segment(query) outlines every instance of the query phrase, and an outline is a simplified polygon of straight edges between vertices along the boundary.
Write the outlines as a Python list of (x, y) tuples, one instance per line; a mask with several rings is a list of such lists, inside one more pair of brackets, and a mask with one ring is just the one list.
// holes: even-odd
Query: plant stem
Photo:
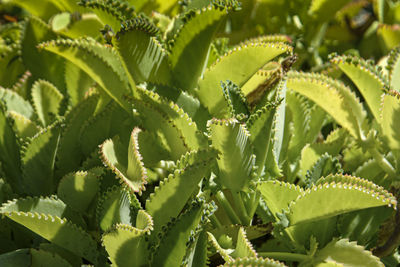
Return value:
[(229, 202), (225, 197), (225, 196), (222, 191), (218, 191), (218, 192), (215, 196), (218, 201), (222, 206), (224, 209), (224, 210), (234, 225), (235, 224), (240, 224), (240, 220), (238, 216), (236, 214)]
[(211, 222), (215, 228), (221, 228), (222, 226), (222, 225), (218, 219), (215, 214), (212, 214), (210, 217)]
[(310, 260), (311, 258), (309, 255), (299, 254), (284, 252), (258, 252), (258, 255), (262, 257), (273, 258), (273, 259), (291, 261), (301, 262), (303, 261)]
[(233, 192), (232, 195), (235, 205), (238, 209), (239, 213), (239, 217), (243, 225), (249, 225), (250, 223), (251, 218), (248, 217), (247, 211), (243, 202), (243, 200), (241, 196), (240, 197), (240, 192)]
[(398, 205), (395, 217), (396, 226), (393, 232), (389, 238), (384, 245), (381, 246), (374, 249), (373, 252), (374, 255), (381, 258), (387, 256), (389, 256), (400, 244), (400, 209), (399, 205)]
[(381, 168), (391, 177), (395, 178), (396, 176), (396, 172), (395, 170), (389, 161), (378, 151), (376, 147), (375, 147), (368, 150)]

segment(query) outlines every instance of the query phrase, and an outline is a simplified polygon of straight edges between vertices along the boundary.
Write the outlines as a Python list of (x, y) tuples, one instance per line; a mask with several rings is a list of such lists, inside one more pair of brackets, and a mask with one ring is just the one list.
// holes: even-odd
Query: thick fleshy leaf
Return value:
[(100, 184), (100, 180), (95, 173), (84, 171), (80, 171), (78, 172), (69, 174), (63, 177), (60, 182), (58, 186), (57, 195), (68, 205), (75, 210), (81, 212), (85, 212), (91, 203), (98, 192)]
[(97, 211), (97, 218), (100, 228), (104, 231), (109, 230), (113, 225), (118, 224), (122, 224), (131, 225), (132, 219), (130, 208), (131, 208), (131, 199), (129, 191), (121, 190), (121, 187), (114, 186), (107, 190), (101, 197), (98, 202)]
[(81, 143), (76, 141), (80, 139), (84, 122), (88, 120), (94, 113), (97, 105), (99, 101), (99, 95), (93, 95), (88, 97), (82, 101), (65, 115), (65, 122), (67, 126), (63, 130), (61, 136), (59, 149), (57, 155), (57, 160), (56, 164), (57, 168), (57, 174), (60, 178), (70, 172), (75, 170), (79, 168), (82, 161), (83, 161), (82, 148)]
[(132, 91), (135, 87), (135, 84), (128, 77), (117, 53), (114, 49), (101, 44), (91, 38), (83, 38), (81, 39), (71, 40), (67, 39), (52, 41), (40, 44), (40, 48), (61, 56), (72, 62), (84, 71), (96, 82), (103, 88), (106, 93), (129, 112), (131, 110), (130, 105), (126, 102), (125, 97), (127, 95), (131, 95)]
[(172, 223), (167, 228), (162, 234), (158, 245), (152, 259), (152, 263), (161, 266), (179, 266), (182, 262), (187, 251), (188, 245), (190, 245), (190, 238), (194, 238), (197, 229), (205, 224), (206, 217), (205, 212), (207, 208), (204, 203), (194, 203), (186, 212), (182, 214)]
[(35, 16), (39, 17), (45, 20), (47, 20), (54, 14), (59, 12), (60, 10), (58, 6), (51, 0), (38, 1), (24, 0), (5, 0), (4, 3), (12, 3), (21, 7), (25, 9), (30, 13)]
[(0, 62), (0, 85), (8, 88), (12, 86), (17, 82), (21, 75), (23, 75), (26, 70), (24, 66), (21, 58), (19, 54), (20, 52), (20, 46), (15, 44), (7, 47), (7, 49), (11, 49), (9, 51), (1, 53)]
[(197, 84), (197, 80), (202, 74), (207, 63), (206, 59), (208, 55), (210, 45), (213, 37), (221, 21), (226, 15), (226, 11), (210, 6), (206, 8), (199, 9), (191, 13), (177, 33), (173, 40), (173, 44), (170, 57), (171, 65), (175, 80), (183, 90), (192, 90)]
[(56, 119), (59, 114), (60, 109), (60, 105), (63, 98), (63, 96), (57, 89), (54, 85), (46, 81), (42, 80), (37, 80), (32, 88), (32, 99), (35, 109), (40, 121), (45, 128), (52, 123)]
[(117, 176), (120, 180), (120, 183), (133, 192), (137, 192), (141, 193), (147, 183), (147, 171), (143, 164), (142, 157), (139, 151), (138, 135), (142, 131), (138, 128), (134, 128), (132, 132), (130, 138), (128, 147), (126, 147), (116, 138), (105, 141), (101, 146), (101, 155), (103, 163), (107, 165)]
[(290, 225), (294, 225), (323, 219), (353, 211), (369, 208), (383, 206), (396, 207), (397, 202), (393, 195), (382, 188), (366, 180), (350, 176), (337, 175), (333, 176), (329, 176), (318, 181), (316, 185), (306, 190), (293, 202), (289, 205), (289, 211), (286, 215), (289, 220)]
[(65, 90), (65, 80), (62, 74), (64, 70), (65, 62), (63, 58), (47, 51), (42, 51), (38, 50), (37, 45), (41, 42), (52, 40), (57, 38), (56, 34), (52, 31), (48, 25), (37, 17), (31, 16), (25, 25), (25, 30), (23, 34), (23, 39), (21, 45), (21, 55), (25, 66), (32, 73), (33, 80), (42, 79), (52, 83), (62, 94)]
[(81, 0), (78, 4), (89, 9), (94, 12), (104, 25), (110, 25), (113, 32), (117, 32), (120, 30), (122, 22), (134, 16), (134, 7), (130, 5), (128, 1), (111, 1), (89, 0)]
[(136, 83), (148, 82), (166, 84), (170, 83), (171, 77), (168, 61), (168, 57), (166, 52), (158, 41), (155, 36), (158, 31), (158, 29), (146, 20), (140, 18), (136, 18), (125, 23), (115, 39), (112, 41), (120, 54), (130, 74)]
[(377, 71), (374, 66), (368, 63), (364, 60), (359, 58), (355, 58), (348, 56), (339, 56), (332, 59), (331, 62), (337, 65), (353, 82), (357, 87), (359, 91), (364, 98), (373, 115), (378, 122), (381, 120), (380, 115), (380, 104), (381, 98), (386, 81)]
[(32, 137), (40, 131), (40, 128), (33, 122), (24, 116), (18, 113), (12, 111), (8, 113), (8, 115), (13, 121), (13, 129), (16, 135), (21, 138), (25, 139), (29, 137)]
[(384, 24), (380, 24), (377, 31), (377, 34), (380, 38), (386, 51), (388, 51), (396, 47), (400, 44), (400, 26), (397, 24), (392, 25)]
[(269, 209), (278, 221), (277, 213), (281, 213), (285, 210), (287, 210), (290, 203), (298, 198), (304, 191), (303, 189), (298, 186), (291, 184), (283, 182), (277, 181), (268, 181), (258, 184), (257, 188), (260, 192), (267, 205)]
[(382, 99), (382, 117), (380, 125), (381, 125), (382, 133), (384, 137), (386, 142), (385, 142), (391, 150), (400, 150), (400, 125), (398, 121), (400, 117), (400, 92), (393, 95), (385, 94)]
[(340, 152), (346, 141), (347, 133), (343, 128), (339, 128), (331, 132), (331, 133), (323, 143), (316, 143), (308, 144), (304, 146), (301, 152), (300, 167), (301, 174), (304, 178), (309, 170), (310, 171), (320, 159), (322, 155), (326, 154), (334, 157), (338, 156)]
[(341, 216), (338, 221), (337, 225), (342, 237), (347, 238), (351, 240), (356, 240), (358, 244), (365, 246), (371, 247), (374, 243), (377, 233), (380, 229), (386, 220), (387, 220), (393, 215), (394, 211), (385, 207), (377, 207), (379, 208), (374, 208), (351, 212)]
[(312, 0), (309, 10), (309, 14), (313, 16), (316, 20), (323, 21), (327, 21), (335, 15), (336, 11), (337, 11), (347, 4), (351, 0), (340, 0), (336, 1), (322, 0)]
[(146, 202), (146, 210), (153, 217), (155, 224), (154, 226), (155, 232), (158, 232), (164, 224), (171, 220), (171, 218), (176, 217), (181, 213), (182, 209), (186, 204), (189, 198), (197, 191), (199, 182), (210, 170), (217, 155), (216, 150), (201, 150), (190, 152), (181, 157), (181, 159), (177, 163), (178, 168), (156, 187), (154, 193), (150, 195)]
[(20, 249), (18, 250), (17, 250), (6, 253), (0, 255), (0, 264), (1, 266), (5, 266), (22, 267), (29, 266), (31, 262), (31, 258), (30, 251), (29, 249)]
[(78, 67), (69, 61), (65, 63), (65, 78), (66, 88), (69, 98), (69, 102), (71, 106), (76, 106), (79, 102), (84, 100), (85, 95), (91, 86), (93, 86), (94, 82), (87, 74)]
[(217, 160), (219, 171), (218, 178), (223, 187), (230, 189), (234, 192), (247, 191), (254, 171), (255, 161), (255, 157), (250, 142), (249, 134), (244, 124), (240, 124), (236, 119), (223, 120), (213, 119), (208, 122), (208, 125), (212, 147), (216, 149), (220, 152), (219, 159)]
[(31, 266), (53, 266), (68, 267), (72, 267), (72, 265), (67, 261), (59, 255), (47, 251), (41, 250), (31, 249), (30, 251), (32, 256), (31, 261)]
[[(251, 115), (246, 123), (250, 133), (250, 140), (253, 145), (254, 149), (254, 153), (256, 156), (256, 165), (259, 169), (259, 174), (265, 168), (270, 174), (275, 174), (280, 172), (276, 159), (272, 156), (272, 141), (274, 120), (276, 111), (276, 105), (267, 105), (259, 109)], [(269, 156), (274, 158), (268, 158)], [(268, 162), (270, 164), (265, 164)]]
[(232, 254), (232, 255), (235, 259), (238, 258), (245, 258), (258, 257), (257, 253), (248, 239), (243, 227), (241, 227), (238, 232), (238, 235), (235, 250)]
[(15, 92), (9, 89), (5, 89), (0, 87), (0, 99), (5, 102), (4, 103), (7, 111), (10, 112), (14, 112), (22, 115), (28, 119), (32, 119), (32, 116), (34, 111), (30, 103), (27, 101), (22, 97)]
[(390, 52), (387, 62), (388, 63), (389, 73), (390, 87), (395, 90), (399, 92), (400, 92), (400, 47), (398, 47)]
[(51, 195), (55, 190), (56, 182), (54, 178), (55, 160), (60, 138), (61, 127), (59, 123), (56, 123), (43, 130), (29, 140), (22, 150), (21, 160), (23, 173), (22, 178), (23, 188), (25, 192), (31, 195)]
[[(165, 118), (169, 118), (170, 123), (172, 123), (177, 130), (182, 136), (185, 144), (190, 150), (202, 148), (206, 147), (207, 143), (207, 139), (199, 130), (197, 125), (189, 115), (179, 106), (175, 103), (161, 96), (154, 92), (149, 91), (144, 89), (138, 88), (138, 95), (139, 99), (137, 100), (133, 100), (134, 103), (138, 103), (138, 101), (142, 101), (149, 104), (153, 107), (155, 111), (159, 111)], [(143, 118), (143, 121), (147, 124), (151, 123), (147, 118)], [(138, 106), (139, 113), (141, 111)], [(147, 127), (146, 127), (146, 129), (152, 129)]]
[(5, 107), (0, 104), (0, 159), (2, 163), (2, 169), (7, 177), (6, 176), (7, 180), (12, 186), (15, 191), (18, 192), (22, 191), (21, 184), (21, 175), (22, 177), (20, 158), (19, 147), (17, 143), (17, 138), (12, 128), (11, 121), (7, 117), (5, 111)]
[(151, 216), (147, 214), (144, 210), (139, 210), (136, 220), (136, 227), (130, 226), (131, 225), (118, 224), (107, 232), (102, 235), (102, 242), (109, 256), (112, 263), (117, 266), (143, 266), (149, 264), (149, 254), (147, 236), (152, 229), (153, 223)]
[(368, 250), (361, 246), (360, 246), (355, 242), (351, 242), (347, 239), (341, 239), (339, 240), (334, 240), (322, 249), (317, 251), (314, 257), (319, 261), (336, 263), (341, 265), (354, 266), (379, 267), (383, 267), (384, 266), (382, 262)]
[(267, 258), (239, 258), (235, 260), (227, 262), (223, 265), (219, 265), (222, 267), (239, 267), (243, 266), (250, 267), (286, 267), (286, 265), (280, 262)]
[(199, 81), (198, 87), (195, 91), (200, 100), (207, 108), (212, 116), (219, 118), (229, 116), (228, 107), (224, 99), (222, 91), (220, 88), (220, 82), (223, 81), (229, 80), (241, 87), (261, 68), (272, 59), (284, 53), (291, 53), (292, 49), (290, 46), (282, 43), (261, 43), (250, 43), (236, 47), (221, 58), (214, 64), (204, 72), (204, 76)]
[(88, 157), (95, 151), (97, 151), (99, 146), (106, 140), (113, 137), (118, 136), (124, 141), (123, 143), (127, 145), (133, 128), (138, 124), (137, 119), (129, 114), (121, 107), (113, 101), (111, 101), (100, 111), (97, 109), (94, 115), (90, 116), (85, 122), (81, 124), (81, 128), (79, 141), (80, 141), (78, 145), (85, 156)]
[(1, 207), (0, 212), (12, 220), (26, 227), (51, 242), (72, 252), (81, 257), (85, 258), (91, 262), (96, 264), (98, 253), (96, 243), (89, 234), (85, 232), (79, 227), (64, 217), (67, 211), (64, 203), (59, 200), (51, 198), (26, 198), (28, 199), (16, 200), (5, 204)]
[(326, 76), (318, 74), (314, 74), (291, 72), (288, 75), (287, 87), (307, 97), (316, 103), (336, 120), (342, 127), (347, 129), (354, 138), (362, 138), (362, 126), (366, 116), (365, 112), (362, 105), (351, 90), (343, 84)]

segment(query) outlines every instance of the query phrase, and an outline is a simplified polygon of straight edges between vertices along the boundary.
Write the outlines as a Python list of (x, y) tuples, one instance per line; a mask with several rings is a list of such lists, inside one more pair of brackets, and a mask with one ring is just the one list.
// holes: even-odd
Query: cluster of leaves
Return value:
[[(342, 0), (336, 1), (294, 0), (252, 0), (250, 1), (243, 1), (242, 12), (234, 13), (230, 18), (229, 36), (233, 42), (240, 42), (245, 38), (272, 33), (278, 33), (288, 35), (295, 45), (300, 59), (297, 64), (308, 69), (319, 69), (323, 67), (329, 53), (336, 52), (350, 54), (370, 58), (379, 59), (399, 44), (400, 38), (400, 3), (395, 0)], [(282, 38), (285, 36), (276, 36)]]
[[(301, 72), (290, 70), (295, 60), (291, 38), (286, 35), (265, 35), (251, 39), (243, 39), (254, 19), (238, 28), (251, 9), (257, 23), (266, 17), (260, 14), (267, 9), (271, 15), (255, 29), (271, 32), (280, 23), (278, 18), (285, 17), (285, 29), (291, 34), (292, 25), (312, 25), (324, 32), (339, 25), (340, 19), (351, 18), (367, 4), (361, 1), (344, 6), (348, 1), (323, 1), (246, 1), (243, 5), (234, 0), (151, 1), (83, 0), (2, 0), (1, 8), (17, 21), (0, 26), (0, 204), (0, 266), (110, 266), (200, 266), (224, 264), (228, 266), (381, 266), (395, 266), (400, 263), (398, 252), (400, 226), (398, 221), (397, 204), (400, 156), (400, 82), (400, 48), (396, 47), (377, 65), (356, 56), (332, 55), (317, 72)], [(302, 47), (295, 43), (300, 58), (311, 52), (322, 60), (314, 48), (321, 47), (324, 34), (317, 34), (307, 26), (298, 30), (312, 36)], [(396, 3), (377, 1), (373, 4), (383, 17), (396, 20)], [(231, 46), (221, 34), (240, 40), (239, 44)], [(315, 15), (307, 24), (303, 21), (309, 12)]]

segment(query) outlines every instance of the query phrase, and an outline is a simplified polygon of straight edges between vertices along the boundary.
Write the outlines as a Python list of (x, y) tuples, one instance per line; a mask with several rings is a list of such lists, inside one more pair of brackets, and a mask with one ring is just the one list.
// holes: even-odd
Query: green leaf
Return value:
[(8, 113), (8, 117), (12, 118), (13, 124), (13, 129), (16, 135), (21, 138), (24, 139), (29, 138), (27, 137), (32, 137), (40, 131), (40, 128), (33, 122), (19, 113), (13, 112), (12, 111)]
[(108, 139), (100, 146), (102, 162), (109, 167), (116, 175), (120, 179), (120, 183), (132, 192), (137, 192), (140, 194), (144, 190), (147, 183), (147, 171), (142, 161), (142, 157), (139, 151), (138, 135), (142, 131), (138, 128), (134, 128), (131, 134), (128, 147), (124, 146), (118, 139), (114, 138), (114, 140)]
[(107, 232), (102, 235), (102, 242), (114, 266), (141, 266), (149, 264), (149, 259), (148, 242), (145, 240), (152, 229), (153, 223), (151, 216), (147, 214), (144, 210), (139, 210), (136, 220), (136, 227), (120, 224), (118, 224)]
[(336, 263), (342, 265), (351, 266), (382, 267), (384, 266), (382, 262), (368, 250), (361, 246), (360, 246), (355, 242), (351, 242), (347, 239), (342, 239), (338, 240), (334, 240), (322, 249), (317, 252), (314, 257), (319, 261)]
[(351, 90), (343, 84), (326, 76), (312, 73), (304, 73), (290, 72), (288, 75), (287, 87), (307, 97), (318, 105), (334, 118), (343, 128), (347, 129), (352, 136), (360, 139), (363, 137), (362, 128), (366, 115), (362, 105)]
[(65, 88), (65, 82), (64, 77), (60, 74), (64, 72), (65, 62), (63, 58), (47, 51), (39, 50), (37, 49), (37, 45), (42, 42), (48, 41), (57, 38), (56, 34), (51, 31), (50, 27), (38, 18), (33, 16), (28, 19), (25, 24), (25, 29), (21, 43), (21, 54), (25, 67), (31, 72), (33, 80), (42, 79), (51, 83), (64, 94)]
[(86, 211), (98, 192), (99, 191), (100, 183), (99, 177), (95, 173), (84, 171), (80, 171), (75, 173), (71, 173), (63, 177), (58, 185), (57, 195), (68, 205), (73, 209), (83, 213)]
[[(176, 125), (176, 123), (172, 120), (163, 112), (158, 110), (155, 106), (151, 104), (146, 101), (140, 101), (132, 100), (133, 103), (136, 109), (139, 111), (143, 125), (142, 129), (143, 128), (154, 133), (161, 142), (170, 155), (169, 159), (176, 160), (189, 150), (187, 145), (186, 140), (181, 131)], [(185, 123), (188, 124), (188, 121)], [(190, 141), (194, 141), (193, 139)]]
[(93, 263), (96, 263), (98, 254), (96, 243), (89, 234), (85, 232), (79, 227), (74, 224), (67, 219), (62, 217), (65, 211), (65, 204), (58, 200), (49, 198), (42, 199), (34, 198), (35, 199), (30, 198), (23, 200), (14, 200), (14, 202), (10, 202), (3, 205), (0, 210), (1, 213), (12, 220), (26, 227), (32, 231), (53, 243), (58, 245), (88, 260)]
[(234, 119), (223, 120), (213, 119), (208, 122), (210, 137), (212, 146), (220, 152), (219, 159), (217, 160), (219, 171), (218, 178), (224, 188), (228, 188), (234, 192), (247, 191), (248, 187), (253, 175), (255, 164), (255, 156), (252, 154), (253, 150), (250, 144), (250, 135), (245, 126)]
[(65, 76), (66, 88), (69, 98), (69, 102), (72, 107), (76, 106), (79, 102), (85, 100), (85, 95), (88, 91), (90, 87), (94, 84), (94, 81), (83, 71), (78, 67), (71, 62), (67, 61), (65, 67)]
[(74, 39), (87, 36), (94, 38), (99, 38), (100, 34), (101, 36), (101, 31), (104, 27), (100, 20), (99, 19), (95, 14), (91, 13), (81, 13), (81, 16), (79, 20), (73, 20), (71, 24), (70, 24), (68, 28), (60, 32), (60, 34), (64, 35), (66, 37)]
[[(120, 140), (128, 141), (133, 128), (137, 123), (136, 119), (128, 113), (112, 100), (111, 102), (104, 107), (100, 112), (96, 112), (94, 116), (89, 116), (87, 120), (83, 123), (81, 123), (79, 143), (78, 145), (85, 156), (90, 156), (93, 151), (98, 150), (98, 146), (102, 144), (104, 141), (117, 135), (122, 139)], [(127, 145), (129, 142), (123, 142)]]
[(58, 32), (64, 30), (68, 27), (71, 22), (71, 14), (67, 12), (64, 12), (57, 14), (54, 16), (52, 18), (50, 23), (53, 31)]
[(4, 106), (0, 104), (0, 158), (2, 165), (2, 169), (6, 176), (7, 180), (13, 188), (15, 192), (19, 192), (23, 191), (21, 187), (21, 175), (22, 177), (20, 158), (19, 147), (17, 143), (17, 139), (11, 125), (10, 121), (7, 117), (5, 113)]
[(202, 203), (194, 203), (187, 211), (179, 216), (169, 227), (163, 234), (160, 239), (160, 241), (153, 256), (152, 263), (161, 266), (179, 266), (182, 262), (187, 250), (187, 244), (190, 238), (198, 227), (205, 223), (201, 221), (203, 220), (205, 209), (205, 205)]
[(30, 103), (27, 101), (22, 97), (15, 92), (9, 89), (5, 89), (0, 87), (0, 100), (4, 102), (7, 112), (14, 112), (19, 114), (27, 118), (28, 119), (32, 119), (33, 113), (34, 111)]
[(131, 201), (130, 192), (123, 190), (117, 186), (113, 186), (105, 192), (98, 202), (97, 213), (97, 219), (99, 223), (100, 228), (104, 231), (109, 230), (114, 224), (118, 224), (120, 223), (124, 224), (131, 225), (132, 218), (130, 209), (131, 207)]
[(283, 143), (285, 123), (286, 98), (287, 82), (286, 80), (281, 80), (277, 88), (277, 92), (276, 101), (280, 101), (280, 99), (283, 99), (281, 103), (277, 108), (276, 112), (274, 116), (274, 120), (272, 128), (272, 142), (273, 146), (272, 148), (273, 156), (278, 163), (281, 155), (281, 151)]
[(364, 98), (368, 106), (376, 120), (380, 123), (380, 103), (383, 92), (386, 82), (384, 78), (382, 78), (375, 68), (375, 66), (373, 66), (362, 59), (349, 56), (339, 56), (332, 59), (331, 62), (339, 67), (353, 82), (357, 87), (360, 92)]
[(393, 215), (394, 211), (385, 207), (377, 207), (353, 212), (343, 215), (339, 218), (337, 227), (342, 237), (347, 238), (351, 240), (356, 240), (358, 244), (370, 247), (374, 244), (377, 232), (379, 231), (385, 221), (389, 219)]
[(160, 184), (149, 197), (146, 202), (146, 210), (154, 218), (154, 231), (158, 232), (161, 228), (164, 225), (173, 218), (179, 215), (189, 199), (198, 189), (199, 182), (210, 170), (217, 155), (216, 150), (200, 150), (198, 151), (192, 151), (182, 156), (180, 160), (176, 163), (177, 168), (167, 178), (160, 182)]
[(119, 56), (115, 50), (99, 43), (91, 38), (71, 40), (67, 39), (52, 41), (40, 44), (40, 48), (61, 56), (72, 62), (84, 71), (96, 82), (101, 86), (106, 93), (129, 112), (131, 111), (130, 105), (126, 101), (124, 97), (131, 94), (131, 86), (136, 86), (128, 78)]
[(115, 33), (120, 30), (122, 22), (134, 16), (134, 8), (126, 1), (111, 1), (89, 0), (80, 0), (79, 5), (86, 7), (93, 11), (102, 22), (105, 25), (109, 25)]
[(399, 92), (400, 92), (400, 47), (398, 47), (390, 52), (387, 62), (388, 64), (387, 68), (389, 69), (389, 73), (390, 87), (395, 90)]
[(312, 0), (309, 10), (309, 14), (311, 14), (316, 20), (323, 21), (327, 21), (334, 16), (337, 11), (338, 11), (349, 2), (351, 1), (349, 0), (340, 0), (336, 1), (322, 0)]
[(320, 179), (314, 186), (306, 190), (293, 202), (289, 205), (289, 211), (286, 215), (289, 220), (290, 225), (294, 225), (323, 219), (353, 211), (358, 210), (375, 207), (386, 206), (390, 207), (395, 206), (397, 202), (393, 195), (382, 188), (377, 186), (371, 182), (351, 176), (336, 175)]
[(54, 172), (56, 155), (60, 138), (61, 127), (58, 121), (57, 123), (50, 126), (44, 129), (28, 141), (25, 145), (21, 153), (21, 159), (23, 175), (22, 176), (22, 185), (24, 190), (27, 194), (39, 196), (40, 195), (48, 195), (54, 193), (56, 182), (54, 178)]
[[(254, 148), (254, 153), (256, 156), (256, 165), (259, 169), (260, 174), (265, 167), (267, 172), (278, 174), (276, 173), (280, 173), (279, 167), (275, 159), (272, 154), (272, 149), (273, 145), (271, 140), (273, 135), (273, 127), (276, 110), (276, 105), (267, 104), (267, 105), (259, 109), (251, 115), (246, 123), (247, 127), (249, 130), (251, 143)], [(267, 162), (271, 163), (273, 164), (267, 164)]]
[(34, 16), (42, 18), (43, 20), (47, 20), (54, 14), (59, 12), (60, 10), (58, 6), (53, 2), (57, 2), (58, 1), (46, 0), (41, 1), (29, 0), (4, 0), (3, 3), (12, 3), (21, 7), (26, 10)]
[(383, 136), (385, 140), (385, 144), (392, 150), (400, 150), (400, 126), (398, 122), (398, 119), (400, 115), (400, 93), (397, 93), (393, 95), (385, 94), (382, 99), (381, 118), (382, 118), (380, 123), (382, 131)]
[(338, 156), (345, 143), (347, 134), (343, 128), (339, 128), (333, 131), (327, 138), (324, 143), (314, 143), (305, 145), (301, 152), (300, 167), (301, 174), (304, 178), (308, 171), (312, 170), (313, 167), (325, 153), (333, 157)]
[(379, 24), (378, 31), (377, 29), (377, 34), (383, 44), (383, 47), (388, 51), (396, 47), (400, 44), (400, 30), (398, 26), (398, 24), (391, 25), (385, 24)]
[(311, 108), (307, 99), (300, 95), (289, 90), (286, 95), (286, 101), (287, 105), (286, 108), (286, 112), (293, 123), (293, 132), (291, 132), (290, 142), (288, 149), (288, 155), (289, 159), (293, 162), (299, 157), (302, 149), (307, 143), (314, 143), (316, 135), (315, 132), (319, 133), (323, 120), (325, 113), (321, 110), (314, 107), (318, 107), (315, 105)]
[(245, 232), (243, 227), (241, 227), (238, 232), (238, 234), (235, 251), (232, 253), (232, 257), (236, 259), (237, 258), (246, 258), (257, 257), (257, 253), (250, 242), (247, 238), (246, 232)]
[(199, 236), (196, 245), (195, 249), (193, 252), (194, 254), (191, 261), (188, 266), (195, 267), (206, 267), (207, 265), (207, 254), (208, 250), (207, 243), (207, 236), (206, 231), (202, 231)]
[[(144, 102), (149, 103), (156, 110), (163, 114), (163, 117), (168, 118), (170, 122), (168, 123), (173, 123), (174, 126), (183, 138), (185, 145), (188, 149), (193, 150), (205, 147), (207, 144), (207, 139), (199, 130), (196, 123), (192, 119), (184, 110), (175, 103), (166, 99), (166, 98), (159, 96), (157, 93), (142, 89), (138, 88), (139, 99)], [(144, 117), (142, 121), (147, 121)], [(152, 129), (147, 127), (146, 127), (146, 129)], [(134, 103), (138, 103), (135, 100)]]
[(156, 38), (156, 36), (158, 29), (146, 20), (141, 18), (136, 18), (123, 24), (123, 27), (116, 37), (113, 41), (114, 45), (120, 54), (130, 73), (136, 83), (149, 82), (165, 84), (169, 84), (171, 79), (170, 69), (168, 63), (168, 55)]
[(224, 81), (229, 80), (241, 87), (261, 68), (272, 59), (284, 53), (292, 53), (292, 47), (282, 43), (250, 43), (245, 45), (239, 46), (230, 51), (222, 57), (214, 64), (204, 72), (204, 76), (199, 80), (198, 87), (195, 92), (204, 106), (206, 106), (212, 116), (220, 118), (225, 117), (229, 115), (228, 109), (223, 96), (222, 90), (219, 90), (220, 86), (220, 81)]
[(81, 135), (84, 122), (88, 120), (93, 114), (99, 101), (99, 95), (91, 95), (82, 101), (65, 115), (65, 122), (66, 126), (63, 130), (61, 135), (59, 149), (57, 155), (57, 160), (56, 164), (57, 168), (57, 176), (61, 177), (70, 172), (79, 168), (81, 163), (83, 160), (82, 147), (79, 141)]
[(6, 253), (0, 255), (0, 265), (3, 266), (21, 267), (25, 267), (30, 265), (31, 261), (30, 249), (20, 249)]
[(54, 266), (67, 267), (71, 267), (73, 266), (67, 262), (69, 261), (67, 261), (57, 254), (53, 254), (53, 253), (42, 250), (30, 249), (32, 258), (31, 261), (31, 266), (33, 267), (38, 266)]
[(7, 46), (7, 48), (11, 50), (1, 53), (0, 60), (0, 85), (6, 87), (10, 87), (14, 85), (23, 74), (26, 70), (22, 62), (20, 55), (20, 45), (14, 45)]
[(198, 79), (202, 74), (207, 63), (207, 58), (211, 42), (213, 37), (216, 32), (221, 21), (226, 15), (226, 11), (209, 6), (209, 7), (194, 11), (189, 11), (191, 14), (179, 30), (173, 40), (170, 57), (171, 65), (175, 81), (183, 90), (187, 90), (189, 91), (195, 88)]
[(39, 119), (44, 127), (46, 127), (52, 123), (56, 119), (59, 114), (60, 105), (63, 98), (63, 96), (57, 89), (54, 85), (46, 81), (42, 80), (37, 80), (34, 84), (32, 88), (32, 101)]
[(231, 117), (235, 117), (239, 119), (243, 118), (247, 118), (247, 117), (249, 113), (249, 106), (245, 97), (243, 93), (239, 87), (230, 81), (229, 80), (225, 82), (221, 82), (221, 86), (223, 91), (224, 97), (227, 102), (229, 110), (230, 116)]
[(280, 262), (267, 258), (256, 258), (252, 257), (254, 258), (239, 258), (233, 261), (226, 262), (224, 265), (220, 265), (220, 266), (227, 267), (238, 267), (242, 266), (251, 267), (286, 267), (286, 265)]
[(283, 211), (288, 209), (289, 204), (297, 199), (304, 191), (303, 189), (298, 186), (284, 182), (275, 180), (271, 181), (262, 182), (256, 187), (260, 192), (269, 209), (277, 220), (279, 220), (278, 213), (282, 213)]

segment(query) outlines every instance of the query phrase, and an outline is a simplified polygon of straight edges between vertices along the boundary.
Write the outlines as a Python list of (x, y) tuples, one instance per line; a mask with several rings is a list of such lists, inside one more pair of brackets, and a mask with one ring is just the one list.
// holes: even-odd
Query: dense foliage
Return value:
[(395, 266), (399, 264), (400, 229), (397, 199), (399, 193), (400, 159), (400, 32), (400, 2), (388, 0), (361, 1), (339, 0), (249, 0), (242, 3), (235, 0), (125, 0), (1, 0), (0, 6), (0, 176), (0, 266), (217, 266)]

